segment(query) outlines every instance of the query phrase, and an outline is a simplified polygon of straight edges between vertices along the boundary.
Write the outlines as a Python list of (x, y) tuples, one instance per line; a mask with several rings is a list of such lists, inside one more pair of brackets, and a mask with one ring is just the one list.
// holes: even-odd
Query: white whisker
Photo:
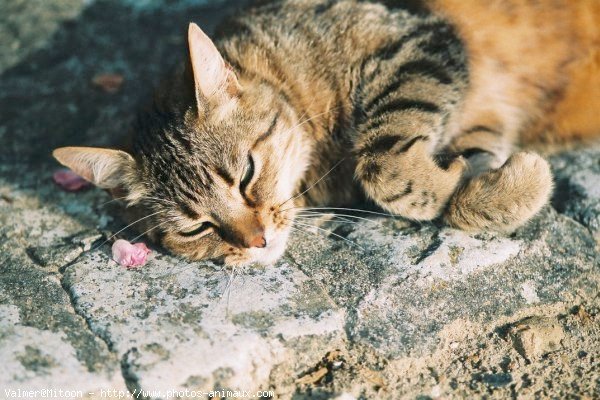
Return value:
[[(329, 170), (320, 178), (305, 190), (299, 194), (292, 197), (280, 204), (278, 207), (282, 206), (288, 202), (297, 198), (301, 196), (307, 192), (320, 182), (326, 177), (338, 166), (346, 159), (343, 158), (340, 160)], [(284, 211), (286, 210), (281, 210)]]
[(345, 241), (350, 244), (359, 248), (364, 251), (365, 251), (365, 249), (352, 241), (344, 237), (333, 232), (319, 227), (314, 225), (306, 224), (300, 222), (294, 221), (294, 223), (298, 224), (301, 226), (310, 228), (314, 228), (318, 230), (337, 237), (340, 239)]
[(229, 317), (229, 307), (232, 288), (233, 283), (236, 276), (235, 274), (236, 270), (235, 265), (231, 270), (231, 274), (229, 275), (229, 279), (227, 284), (224, 290), (223, 295), (227, 292), (226, 305), (226, 316)]
[(144, 196), (143, 198), (142, 196), (142, 200), (153, 200), (159, 203), (163, 203), (175, 206), (177, 206), (177, 203), (173, 201), (168, 199), (164, 199), (151, 196)]
[(174, 221), (170, 219), (165, 221), (164, 221), (154, 226), (137, 236), (131, 240), (129, 241), (133, 242), (139, 239), (151, 231), (155, 229), (168, 223), (170, 223), (174, 222)]
[(305, 213), (309, 213), (310, 215), (314, 215), (315, 217), (332, 215), (331, 216), (335, 217), (339, 216), (340, 217), (351, 218), (372, 223), (377, 223), (377, 221), (370, 219), (353, 215), (349, 214), (333, 213), (321, 213), (314, 211), (302, 210), (297, 213), (297, 215), (303, 216), (307, 216), (303, 214)]
[(161, 211), (156, 212), (148, 215), (137, 220), (126, 226), (109, 237), (103, 242), (97, 246), (96, 246), (92, 249), (89, 251), (93, 251), (97, 249), (107, 243), (112, 239), (117, 236), (117, 235), (133, 225), (141, 221), (163, 212), (165, 212), (161, 210)]
[(306, 111), (302, 114), (300, 118), (298, 118), (300, 122), (294, 126), (288, 129), (283, 133), (286, 134), (295, 129), (321, 116), (329, 114), (341, 108), (343, 106), (338, 106), (317, 114), (304, 120), (301, 120), (302, 119), (303, 116), (307, 115), (308, 111)]
[(110, 203), (121, 200), (125, 199), (128, 196), (124, 196), (120, 197), (114, 198), (108, 201), (102, 203), (97, 206), (98, 207), (102, 207)]
[(399, 216), (397, 216), (392, 214), (372, 211), (368, 210), (364, 210), (351, 208), (333, 207), (292, 207), (279, 211), (282, 212), (287, 211), (293, 209), (300, 209), (309, 211), (318, 210), (322, 210), (327, 211), (329, 210), (335, 212), (335, 210), (350, 211), (361, 213), (376, 215), (395, 218)]
[(338, 216), (334, 214), (324, 214), (320, 215), (306, 216), (298, 215), (294, 216), (294, 220), (298, 220), (297, 219), (305, 221), (309, 221), (318, 222), (317, 218), (322, 218), (331, 217), (327, 219), (330, 220), (337, 222), (352, 224), (357, 224), (360, 222), (356, 221), (352, 221)]

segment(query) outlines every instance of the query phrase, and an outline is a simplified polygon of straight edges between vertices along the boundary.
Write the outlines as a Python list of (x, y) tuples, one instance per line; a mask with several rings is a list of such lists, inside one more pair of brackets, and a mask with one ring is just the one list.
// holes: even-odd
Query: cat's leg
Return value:
[(437, 165), (431, 154), (431, 145), (426, 136), (419, 135), (406, 139), (401, 136), (386, 136), (375, 137), (358, 148), (358, 159), (356, 174), (368, 196), (384, 209), (394, 214), (415, 220), (430, 220), (439, 216), (445, 207), (449, 199), (457, 189), (466, 164), (462, 158), (457, 158), (446, 170)]
[(354, 145), (357, 165), (355, 174), (366, 194), (382, 208), (392, 213), (414, 220), (430, 220), (439, 216), (459, 184), (466, 165), (463, 159), (458, 157), (446, 168), (442, 168), (434, 159), (435, 150), (443, 140), (445, 126), (460, 100), (465, 86), (464, 77), (458, 70), (452, 70), (428, 60), (417, 60), (394, 66), (387, 77), (383, 68), (379, 68), (379, 75), (373, 77), (373, 83), (367, 84), (366, 91), (370, 96), (364, 96), (361, 113), (363, 117), (356, 126), (358, 133)]
[[(428, 119), (418, 119), (419, 112), (412, 110), (410, 115), (404, 115), (378, 134), (367, 131), (361, 140), (357, 142), (357, 166), (356, 173), (366, 193), (383, 209), (414, 220), (431, 220), (442, 214), (446, 222), (453, 226), (472, 231), (489, 230), (509, 232), (522, 225), (534, 215), (547, 203), (553, 187), (552, 175), (548, 163), (538, 155), (530, 152), (520, 152), (508, 157), (511, 148), (510, 137), (480, 127), (477, 133), (472, 129), (460, 140), (455, 140), (450, 148), (453, 153), (465, 153), (468, 161), (461, 157), (456, 158), (447, 169), (441, 168), (434, 160), (432, 149), (439, 131), (434, 124), (418, 124)], [(412, 127), (416, 133), (408, 137), (396, 133), (399, 127)], [(474, 163), (472, 158), (484, 155), (491, 161)], [(430, 121), (435, 121), (435, 115), (429, 115)]]
[(464, 99), (468, 84), (467, 60), (462, 44), (451, 28), (440, 21), (434, 22), (430, 21), (381, 51), (376, 58), (365, 64), (358, 110), (359, 117), (355, 127), (358, 132), (354, 144), (357, 164), (356, 176), (367, 195), (386, 211), (415, 220), (430, 220), (439, 216), (460, 183), (466, 165), (463, 159), (459, 157), (453, 160), (447, 168), (443, 168), (435, 161), (434, 154), (440, 146), (446, 143), (445, 136), (448, 122), (453, 119)]

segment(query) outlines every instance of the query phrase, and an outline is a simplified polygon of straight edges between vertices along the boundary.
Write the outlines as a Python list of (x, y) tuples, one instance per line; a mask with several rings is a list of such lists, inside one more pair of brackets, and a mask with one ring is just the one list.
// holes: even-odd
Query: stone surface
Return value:
[[(159, 391), (145, 394), (147, 398), (167, 398), (168, 390), (272, 390), (276, 398), (293, 399), (419, 398), (600, 397), (600, 291), (599, 217), (600, 213), (600, 146), (574, 150), (550, 157), (558, 180), (554, 201), (529, 224), (510, 236), (474, 235), (430, 224), (415, 225), (366, 213), (353, 224), (324, 216), (319, 229), (296, 232), (284, 257), (276, 266), (230, 271), (209, 262), (187, 263), (155, 249), (152, 259), (142, 268), (127, 270), (110, 259), (110, 237), (124, 226), (119, 217), (119, 206), (99, 189), (74, 194), (61, 191), (50, 180), (56, 165), (49, 156), (51, 148), (67, 144), (104, 145), (118, 142), (128, 129), (137, 106), (184, 49), (183, 32), (190, 19), (210, 30), (222, 15), (235, 9), (236, 3), (200, 3), (188, 1), (47, 1), (34, 4), (13, 0), (0, 3), (0, 207), (0, 373), (0, 389), (42, 389), (79, 390), (92, 399), (102, 390)], [(117, 93), (108, 93), (92, 85), (94, 75), (114, 72), (125, 78)], [(118, 236), (132, 240), (135, 234), (126, 230)]]
[(517, 321), (511, 329), (509, 334), (515, 348), (523, 357), (530, 361), (557, 350), (560, 348), (561, 342), (564, 338), (564, 332), (558, 321), (550, 318), (536, 317), (529, 317), (521, 321)]
[(588, 228), (594, 235), (597, 241), (600, 241), (600, 148), (597, 146), (590, 148), (553, 157), (551, 160), (556, 176), (557, 196), (555, 196), (554, 206), (560, 211), (573, 218)]

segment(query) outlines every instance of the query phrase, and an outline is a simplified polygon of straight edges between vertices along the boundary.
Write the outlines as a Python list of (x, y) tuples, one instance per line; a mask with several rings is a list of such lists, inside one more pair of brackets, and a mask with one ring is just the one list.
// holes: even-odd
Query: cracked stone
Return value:
[(29, 247), (28, 252), (32, 259), (39, 265), (50, 271), (57, 271), (60, 267), (73, 261), (83, 252), (83, 248), (75, 245), (61, 245), (59, 246), (49, 246)]
[(104, 237), (103, 233), (93, 230), (86, 230), (71, 237), (71, 243), (82, 246), (83, 251), (89, 251), (94, 243), (98, 241)]

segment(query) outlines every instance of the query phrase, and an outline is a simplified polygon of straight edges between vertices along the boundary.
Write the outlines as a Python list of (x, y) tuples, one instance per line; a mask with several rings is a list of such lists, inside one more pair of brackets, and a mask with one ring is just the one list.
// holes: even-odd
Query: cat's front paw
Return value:
[(362, 180), (365, 190), (378, 205), (389, 212), (414, 220), (432, 220), (441, 214), (449, 199), (457, 188), (467, 165), (464, 159), (460, 157), (453, 161), (447, 170), (438, 166), (429, 153), (427, 141), (418, 141), (403, 153), (398, 154), (392, 152), (380, 157), (377, 161), (381, 167), (377, 172), (377, 176)]
[(468, 181), (455, 195), (452, 199), (445, 215), (446, 222), (454, 226), (465, 230), (474, 231), (492, 230), (507, 233), (513, 231), (533, 217), (549, 200), (553, 187), (553, 180), (550, 166), (547, 161), (535, 153), (527, 152), (520, 152), (511, 156), (501, 168), (484, 173), (475, 178)]

